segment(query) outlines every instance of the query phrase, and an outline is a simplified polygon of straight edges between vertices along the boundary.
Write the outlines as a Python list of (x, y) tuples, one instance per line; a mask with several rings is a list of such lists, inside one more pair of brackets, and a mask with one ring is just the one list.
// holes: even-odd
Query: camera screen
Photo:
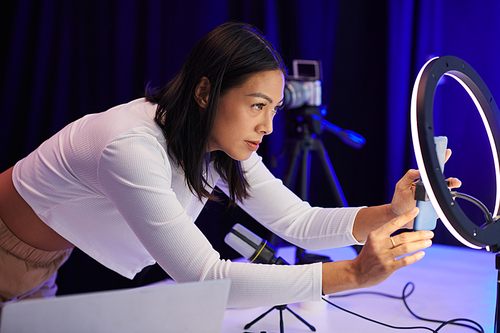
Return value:
[(321, 73), (320, 62), (317, 60), (305, 60), (297, 59), (293, 61), (293, 79), (304, 80), (321, 80)]
[(297, 66), (298, 71), (298, 75), (301, 77), (315, 77), (316, 75), (316, 66), (313, 64), (298, 64), (298, 68)]

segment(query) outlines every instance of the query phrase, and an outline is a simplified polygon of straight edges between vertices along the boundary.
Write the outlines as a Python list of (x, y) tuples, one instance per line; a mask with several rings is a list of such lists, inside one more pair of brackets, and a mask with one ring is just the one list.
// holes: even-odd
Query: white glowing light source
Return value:
[(432, 58), (423, 66), (418, 75), (412, 92), (410, 116), (411, 120), (411, 132), (414, 145), (415, 155), (420, 175), (430, 201), (441, 220), (453, 236), (463, 244), (469, 247), (479, 249), (481, 248), (469, 242), (458, 233), (447, 218), (438, 202), (430, 183), (424, 163), (419, 138), (417, 116), (417, 96), (421, 78), (424, 71), (428, 64), (436, 58)]
[[(418, 75), (414, 85), (411, 100), (411, 108), (410, 112), (411, 128), (412, 137), (415, 155), (421, 178), (432, 205), (443, 223), (454, 237), (466, 246), (477, 249), (483, 248), (471, 243), (455, 229), (449, 218), (444, 212), (441, 205), (454, 205), (454, 202), (440, 204), (433, 189), (424, 161), (421, 144), (425, 138), (419, 136), (424, 134), (419, 134), (419, 128), (425, 124), (419, 124), (418, 119), (419, 113), (425, 113), (425, 109), (418, 109), (419, 101), (425, 101), (425, 91), (420, 91), (422, 80), (434, 80), (433, 84), (435, 84), (439, 78), (433, 73), (431, 77), (422, 78), (428, 67), (437, 62), (437, 57), (431, 59), (423, 66)], [(468, 79), (472, 85), (476, 83), (462, 71), (457, 69), (451, 69), (443, 72), (437, 72), (440, 74), (450, 76), (460, 83), (467, 92), (473, 101), (480, 115), (486, 130), (494, 162), (496, 186), (496, 195), (495, 206), (493, 216), (497, 216), (500, 208), (500, 166), (496, 141), (486, 114), (481, 104), (469, 85), (463, 79)], [(476, 86), (472, 87), (484, 94), (484, 92)], [(491, 244), (484, 246), (488, 249)], [(482, 81), (479, 77), (475, 79)], [(428, 133), (423, 130), (422, 133)], [(428, 69), (432, 72), (432, 68)], [(449, 63), (446, 63), (447, 68)], [(488, 88), (481, 88), (486, 90)], [(463, 67), (465, 71), (465, 65)]]

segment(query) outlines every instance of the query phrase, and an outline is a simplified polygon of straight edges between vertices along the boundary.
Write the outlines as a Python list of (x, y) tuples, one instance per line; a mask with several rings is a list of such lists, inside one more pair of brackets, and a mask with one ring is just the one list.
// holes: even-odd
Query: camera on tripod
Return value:
[(292, 111), (286, 113), (287, 132), (289, 137), (301, 138), (313, 135), (321, 135), (324, 129), (337, 136), (345, 143), (357, 149), (362, 148), (366, 141), (362, 136), (355, 132), (343, 129), (325, 120), (327, 106), (322, 103), (322, 69), (320, 60), (311, 60), (297, 59), (292, 61), (293, 74), (288, 76), (285, 81), (284, 94), (284, 109)]
[(298, 108), (304, 105), (309, 106), (320, 106), (322, 103), (322, 90), (321, 83), (322, 73), (321, 62), (318, 60), (309, 60), (297, 59), (292, 61), (293, 74), (286, 77), (284, 92), (284, 109), (293, 109)]

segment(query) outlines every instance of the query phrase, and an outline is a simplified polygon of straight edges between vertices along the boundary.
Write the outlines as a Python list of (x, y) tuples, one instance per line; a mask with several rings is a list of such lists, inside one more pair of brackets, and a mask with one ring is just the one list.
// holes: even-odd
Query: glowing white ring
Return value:
[[(436, 165), (437, 157), (430, 143), (434, 133), (432, 124), (427, 123), (429, 114), (432, 121), (432, 104), (436, 85), (441, 76), (446, 75), (450, 76), (457, 80), (468, 93), (474, 102), (485, 127), (492, 152), (494, 162), (496, 185), (496, 196), (494, 212), (494, 216), (498, 215), (500, 204), (500, 167), (497, 143), (500, 138), (500, 118), (497, 106), (483, 81), (475, 71), (467, 64), (458, 58), (449, 56), (438, 58), (432, 58), (423, 66), (418, 75), (412, 92), (410, 116), (412, 137), (416, 160), (425, 189), (433, 206), (443, 223), (454, 237), (466, 246), (477, 249), (485, 248), (498, 252), (500, 245), (500, 229), (498, 223), (488, 226), (487, 232), (474, 225), (458, 207), (453, 207), (455, 203), (451, 200), (445, 201), (446, 193), (442, 190), (444, 185), (437, 183), (441, 182), (435, 170), (430, 170), (426, 166), (422, 144), (426, 144), (426, 158), (428, 164)], [(488, 109), (488, 116), (476, 95), (477, 93)], [(429, 170), (434, 177), (435, 183), (429, 178)], [(440, 194), (441, 201), (437, 198), (436, 193)], [(423, 120), (419, 123), (419, 118)], [(444, 177), (440, 175), (443, 181)]]
[(425, 69), (436, 57), (431, 59), (424, 64), (419, 73), (412, 91), (410, 116), (411, 118), (411, 128), (412, 140), (414, 144), (415, 155), (420, 175), (430, 201), (441, 220), (453, 236), (463, 244), (469, 247), (479, 249), (481, 248), (469, 242), (458, 233), (453, 227), (441, 208), (438, 202), (434, 192), (431, 187), (426, 168), (425, 167), (423, 159), (418, 131), (417, 112), (417, 100), (419, 84), (423, 73)]

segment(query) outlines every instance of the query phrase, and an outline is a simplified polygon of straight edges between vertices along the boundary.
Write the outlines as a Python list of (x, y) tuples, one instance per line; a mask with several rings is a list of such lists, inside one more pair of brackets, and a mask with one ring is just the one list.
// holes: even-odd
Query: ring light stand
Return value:
[(423, 66), (418, 75), (413, 90), (411, 104), (411, 130), (416, 159), (422, 181), (428, 196), (441, 221), (454, 236), (458, 240), (468, 247), (479, 249), (483, 248), (496, 254), (496, 267), (499, 272), (499, 278), (497, 282), (497, 304), (495, 316), (495, 332), (500, 332), (499, 313), (498, 305), (500, 297), (500, 258), (498, 253), (500, 249), (500, 223), (494, 222), (483, 227), (479, 227), (470, 220), (454, 200), (451, 194), (439, 165), (434, 143), (433, 108), (435, 89), (440, 78), (445, 75), (449, 76), (457, 80), (468, 93), (474, 102), (480, 115), (486, 130), (494, 162), (496, 185), (496, 195), (493, 216), (498, 216), (500, 201), (500, 170), (499, 163), (500, 157), (498, 149), (500, 145), (500, 113), (497, 105), (486, 85), (474, 69), (461, 59), (451, 56), (446, 56), (431, 59)]

